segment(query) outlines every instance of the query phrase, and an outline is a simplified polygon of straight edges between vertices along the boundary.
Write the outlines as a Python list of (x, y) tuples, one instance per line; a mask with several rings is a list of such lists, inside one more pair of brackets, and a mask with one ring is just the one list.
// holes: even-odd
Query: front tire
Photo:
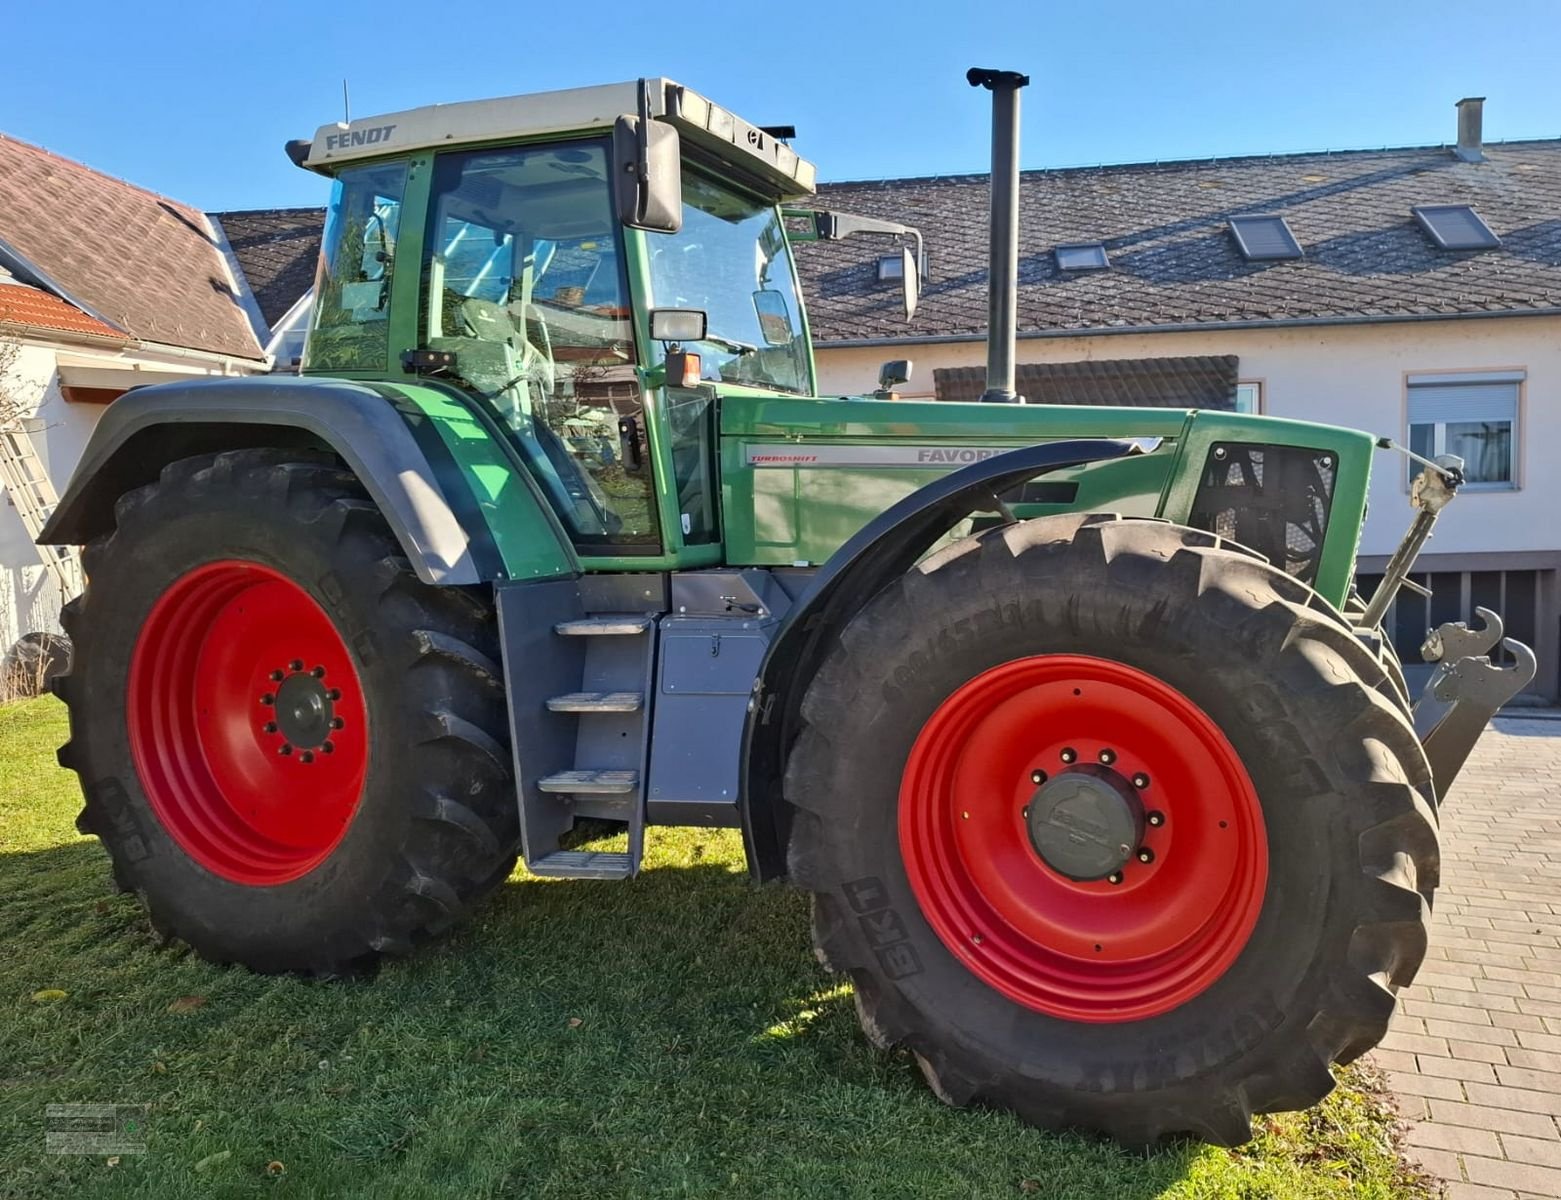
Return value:
[(513, 866), (518, 833), (491, 603), (476, 589), (435, 588), (420, 582), (357, 480), (327, 459), (298, 451), (243, 450), (175, 462), (154, 482), (119, 499), (115, 530), (86, 550), (88, 589), (63, 615), (76, 649), (73, 669), (55, 685), (70, 710), (71, 736), (59, 760), (79, 773), (86, 801), (78, 826), (102, 839), (121, 887), (140, 895), (156, 928), (213, 961), (242, 963), (257, 970), (333, 975), (359, 970), (383, 953), (404, 952), (450, 926)]
[(949, 547), (882, 591), (851, 620), (807, 693), (784, 787), (795, 814), (789, 855), (792, 878), (814, 894), (814, 939), (822, 962), (852, 975), (863, 1025), (875, 1044), (910, 1048), (935, 1092), (949, 1103), (992, 1102), (1042, 1126), (1092, 1128), (1138, 1146), (1180, 1132), (1228, 1145), (1248, 1139), (1251, 1113), (1309, 1107), (1334, 1086), (1328, 1064), (1353, 1059), (1384, 1036), (1397, 992), (1418, 970), (1439, 860), (1428, 766), (1378, 661), (1308, 587), (1208, 534), (1167, 524), (1073, 515), (1009, 525)]

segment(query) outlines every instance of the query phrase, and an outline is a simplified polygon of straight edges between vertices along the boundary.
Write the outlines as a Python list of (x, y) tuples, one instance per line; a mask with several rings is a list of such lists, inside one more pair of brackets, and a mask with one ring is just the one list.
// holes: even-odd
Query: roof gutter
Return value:
[(29, 342), (70, 346), (80, 345), (118, 349), (124, 349), (134, 344), (128, 336), (112, 337), (105, 335), (0, 319), (0, 336), (25, 336)]
[[(1304, 317), (1240, 321), (1190, 322), (1144, 325), (1018, 331), (1018, 340), (1039, 340), (1124, 335), (1241, 331), (1283, 328), (1401, 324), (1466, 320), (1561, 316), (1561, 305), (1540, 308), (1437, 314), (1428, 313), (1373, 315), (1344, 315), (1332, 317)], [(841, 349), (915, 345), (977, 343), (986, 341), (986, 335), (979, 333), (828, 340), (814, 339), (816, 349)]]
[(142, 340), (132, 343), (130, 348), (175, 358), (194, 360), (220, 367), (223, 374), (246, 374), (261, 373), (269, 370), (273, 362), (270, 356), (263, 353), (260, 357), (251, 359), (216, 352), (152, 342)]

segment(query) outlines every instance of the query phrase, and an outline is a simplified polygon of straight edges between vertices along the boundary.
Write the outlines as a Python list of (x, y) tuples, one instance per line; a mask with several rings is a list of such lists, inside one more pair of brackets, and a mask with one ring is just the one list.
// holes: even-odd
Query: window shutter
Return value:
[(1411, 383), (1409, 390), (1409, 424), (1417, 424), (1516, 420), (1518, 387), (1517, 382), (1478, 380), (1458, 383)]

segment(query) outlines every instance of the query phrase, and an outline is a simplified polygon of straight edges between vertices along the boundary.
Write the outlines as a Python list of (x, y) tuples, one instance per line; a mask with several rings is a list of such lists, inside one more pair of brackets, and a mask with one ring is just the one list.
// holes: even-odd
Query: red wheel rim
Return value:
[(177, 579), (155, 603), (136, 642), (130, 668), (126, 713), (132, 754), (141, 784), (161, 824), (192, 858), (220, 877), (248, 885), (273, 885), (300, 877), (323, 861), (340, 842), (357, 809), (367, 768), (367, 727), (362, 690), (348, 650), (331, 619), (306, 591), (276, 571), (252, 562), (229, 560), (202, 565)]
[[(899, 798), (900, 845), (910, 884), (929, 923), (952, 952), (975, 974), (1009, 999), (1039, 1012), (1083, 1022), (1121, 1022), (1157, 1016), (1189, 1001), (1221, 977), (1244, 948), (1262, 908), (1268, 869), (1265, 827), (1256, 791), (1235, 750), (1210, 718), (1183, 694), (1144, 672), (1114, 661), (1077, 655), (1046, 655), (1015, 660), (979, 674), (950, 695), (925, 723), (908, 758)], [(1069, 878), (1044, 859), (1031, 835), (1029, 807), (1045, 784), (1086, 766), (1092, 775), (1116, 774), (1109, 787), (1140, 798), (1142, 838), (1116, 876), (1091, 880)]]

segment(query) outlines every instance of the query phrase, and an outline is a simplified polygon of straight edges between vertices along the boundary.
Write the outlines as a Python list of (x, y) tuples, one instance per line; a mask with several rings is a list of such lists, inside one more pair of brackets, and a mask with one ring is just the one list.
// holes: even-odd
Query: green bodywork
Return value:
[[(923, 402), (786, 395), (747, 385), (705, 381), (700, 386), (717, 413), (710, 454), (719, 484), (719, 529), (699, 544), (685, 544), (675, 486), (663, 349), (649, 338), (653, 233), (618, 230), (639, 365), (636, 369), (660, 546), (576, 547), (527, 467), (484, 410), (486, 401), (449, 381), (419, 381), (400, 366), (400, 351), (419, 346), (420, 275), (435, 157), (425, 152), (408, 158), (394, 273), (387, 282), (386, 360), (343, 371), (344, 361), (323, 362), (314, 339), (303, 371), (378, 383), (409, 420), (433, 428), (474, 498), (508, 579), (533, 581), (581, 572), (658, 571), (715, 566), (819, 566), (855, 532), (895, 502), (975, 457), (1045, 441), (1080, 438), (1143, 438), (1146, 453), (1048, 476), (1047, 484), (1076, 484), (1015, 507), (1021, 518), (1068, 511), (1107, 511), (1186, 523), (1208, 453), (1219, 442), (1303, 447), (1337, 456), (1334, 492), (1315, 587), (1328, 601), (1341, 605), (1351, 586), (1374, 440), (1364, 433), (1302, 422), (1210, 411)], [(809, 346), (805, 313), (796, 313), (796, 336)], [(809, 347), (808, 378), (816, 381)]]

